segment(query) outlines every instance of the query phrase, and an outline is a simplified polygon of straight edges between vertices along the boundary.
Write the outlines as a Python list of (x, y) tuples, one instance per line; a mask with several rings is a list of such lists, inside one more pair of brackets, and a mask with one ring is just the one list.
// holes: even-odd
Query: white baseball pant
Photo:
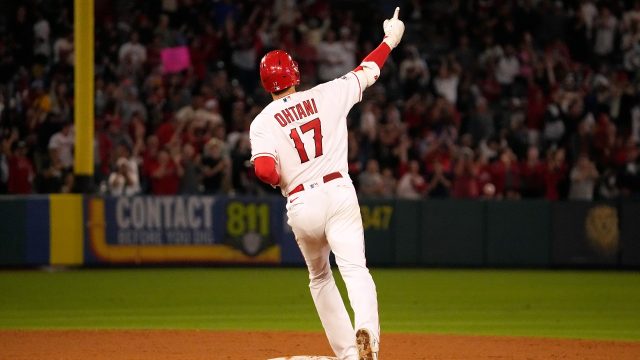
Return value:
[(305, 190), (289, 196), (286, 204), (289, 225), (291, 226), (308, 268), (310, 281), (310, 291), (326, 335), (334, 352), (339, 359), (346, 360), (358, 359), (355, 337), (355, 331), (334, 280), (329, 261), (329, 255), (332, 250), (346, 286), (351, 306), (354, 312), (355, 329), (366, 328), (379, 342), (380, 334), (377, 298), (375, 285), (366, 265), (362, 221), (357, 196), (351, 180), (346, 176), (326, 183), (319, 181), (305, 184)]

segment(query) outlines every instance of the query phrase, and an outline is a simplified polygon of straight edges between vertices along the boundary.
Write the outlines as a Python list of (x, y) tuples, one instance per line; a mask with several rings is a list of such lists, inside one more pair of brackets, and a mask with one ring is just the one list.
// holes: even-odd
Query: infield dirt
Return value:
[[(135, 360), (263, 360), (279, 356), (298, 355), (330, 355), (331, 351), (323, 333), (307, 332), (263, 332), (175, 330), (112, 330), (62, 330), (10, 331), (0, 331), (0, 359), (23, 360), (50, 359), (81, 360)], [(383, 333), (380, 358), (386, 360), (439, 359), (443, 360), (522, 359), (559, 359), (568, 360), (603, 359), (629, 360), (640, 358), (640, 342), (604, 341), (515, 337), (473, 336)]]

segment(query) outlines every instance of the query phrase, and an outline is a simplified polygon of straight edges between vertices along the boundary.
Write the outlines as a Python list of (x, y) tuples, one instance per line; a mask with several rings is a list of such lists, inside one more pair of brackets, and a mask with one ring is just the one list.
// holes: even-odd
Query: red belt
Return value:
[[(323, 176), (323, 182), (326, 183), (331, 181), (335, 179), (341, 178), (343, 177), (341, 173), (337, 172), (333, 172)], [(305, 190), (303, 184), (300, 184), (297, 186), (289, 192), (289, 196), (298, 192)]]

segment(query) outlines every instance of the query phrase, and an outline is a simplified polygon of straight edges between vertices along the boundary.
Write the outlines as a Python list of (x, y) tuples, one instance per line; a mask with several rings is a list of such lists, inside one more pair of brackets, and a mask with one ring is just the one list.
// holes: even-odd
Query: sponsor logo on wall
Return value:
[(615, 207), (607, 205), (601, 205), (590, 208), (585, 219), (585, 231), (590, 244), (593, 249), (608, 256), (615, 254), (618, 251), (619, 243), (618, 211)]
[(275, 210), (281, 208), (281, 202), (261, 199), (200, 196), (186, 196), (164, 197), (140, 196), (136, 197), (89, 197), (86, 202), (87, 230), (87, 258), (89, 262), (130, 263), (205, 262), (240, 263), (280, 263), (280, 245), (276, 241), (282, 230), (271, 224), (278, 224), (281, 218)]
[(215, 243), (213, 228), (213, 207), (216, 200), (212, 197), (121, 197), (116, 199), (115, 206), (115, 215), (117, 226), (117, 235), (111, 240), (120, 245), (129, 245), (136, 244), (140, 245), (151, 244), (209, 245)]

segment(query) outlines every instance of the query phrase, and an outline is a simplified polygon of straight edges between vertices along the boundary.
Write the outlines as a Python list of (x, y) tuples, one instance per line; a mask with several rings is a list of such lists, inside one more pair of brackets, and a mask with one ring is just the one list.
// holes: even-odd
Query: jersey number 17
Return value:
[[(299, 127), (300, 131), (304, 134), (310, 131), (313, 131), (313, 137), (315, 145), (315, 158), (323, 155), (321, 123), (319, 117), (304, 124)], [(300, 136), (299, 132), (297, 128), (293, 128), (290, 133), (290, 137), (294, 142), (295, 147), (302, 163), (308, 162), (309, 158), (306, 150)]]

